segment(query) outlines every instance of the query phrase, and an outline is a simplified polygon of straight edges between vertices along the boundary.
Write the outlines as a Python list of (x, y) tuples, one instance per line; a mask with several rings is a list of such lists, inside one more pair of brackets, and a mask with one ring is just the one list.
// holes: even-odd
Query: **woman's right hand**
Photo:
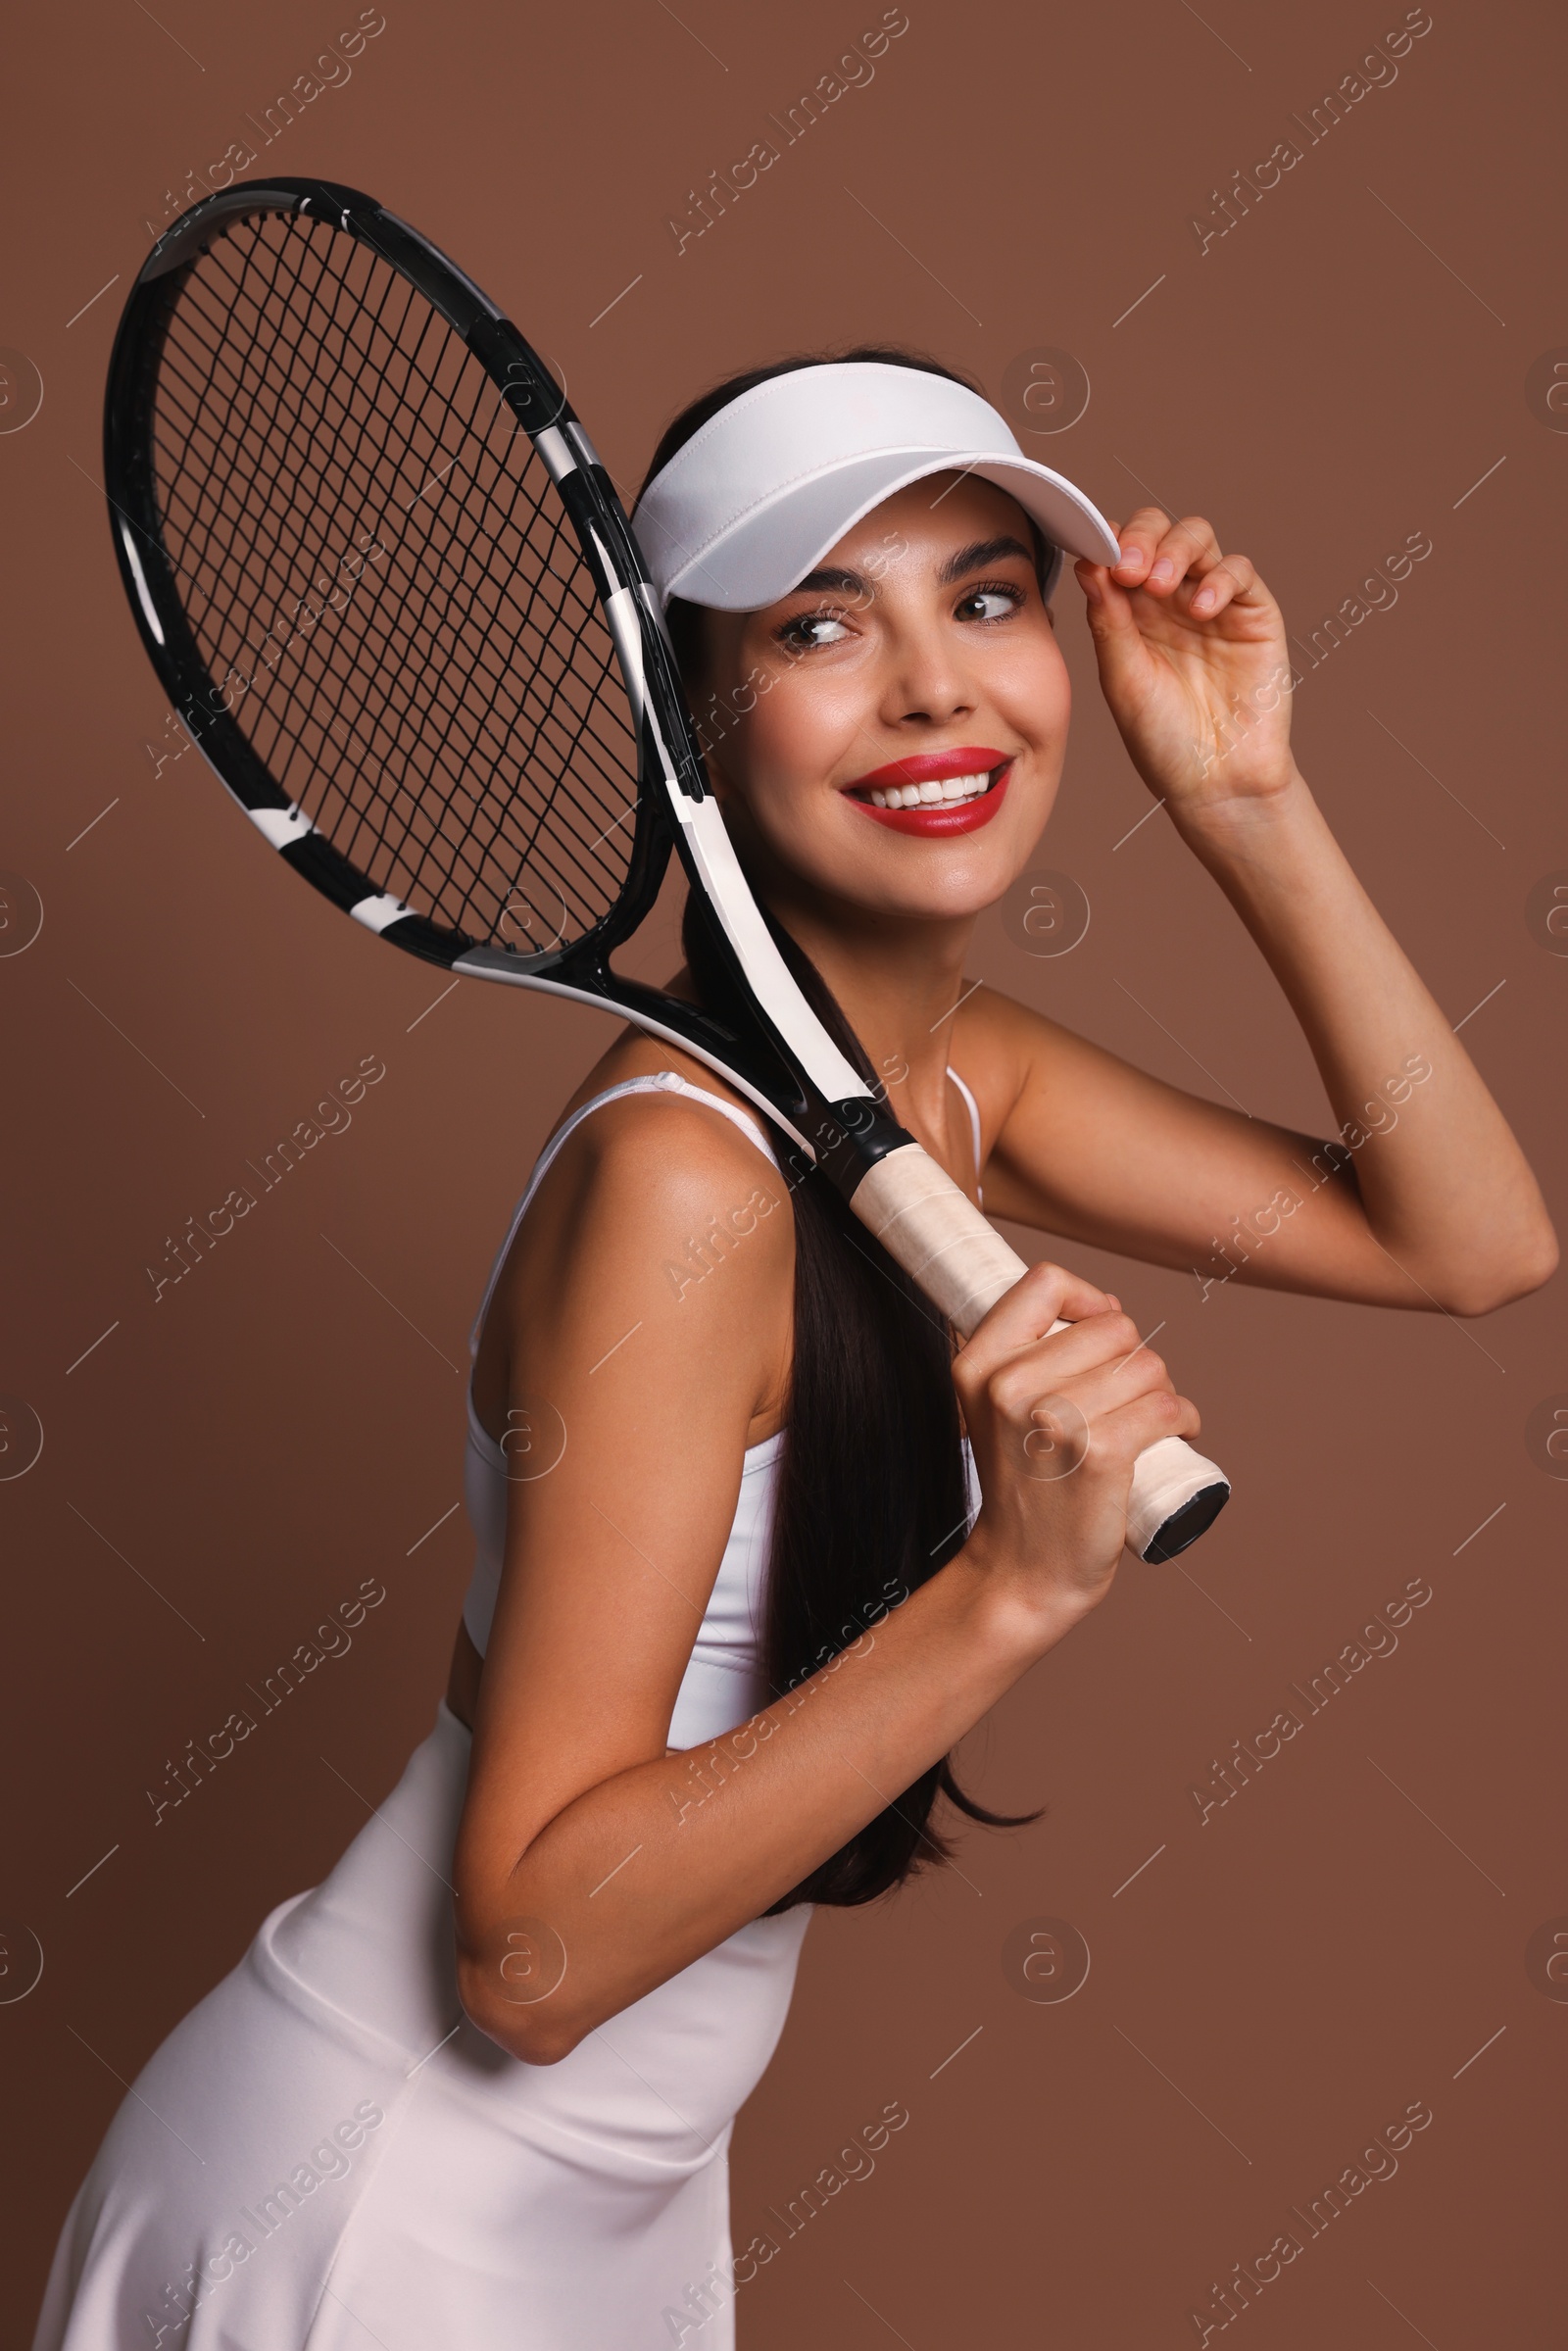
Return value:
[[(1162, 1359), (1141, 1343), (1137, 1327), (1113, 1297), (1056, 1264), (1036, 1264), (985, 1316), (955, 1359), (954, 1378), (974, 1454), (983, 1506), (962, 1555), (994, 1587), (1054, 1631), (1095, 1606), (1107, 1592), (1123, 1549), (1133, 1470), (1139, 1453), (1162, 1437), (1197, 1438), (1201, 1426), (1195, 1404), (1176, 1394)], [(1048, 1337), (1058, 1318), (1071, 1326)]]

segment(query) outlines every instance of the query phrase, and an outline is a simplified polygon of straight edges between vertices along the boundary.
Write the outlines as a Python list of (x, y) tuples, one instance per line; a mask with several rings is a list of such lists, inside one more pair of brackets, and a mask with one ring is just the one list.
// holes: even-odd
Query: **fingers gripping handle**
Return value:
[[(917, 1144), (903, 1146), (876, 1162), (853, 1195), (853, 1210), (967, 1339), (992, 1305), (1028, 1270), (1023, 1262), (949, 1176)], [(1222, 1470), (1172, 1436), (1148, 1446), (1136, 1463), (1129, 1503), (1127, 1543), (1141, 1558), (1168, 1559), (1202, 1533), (1230, 1494)]]

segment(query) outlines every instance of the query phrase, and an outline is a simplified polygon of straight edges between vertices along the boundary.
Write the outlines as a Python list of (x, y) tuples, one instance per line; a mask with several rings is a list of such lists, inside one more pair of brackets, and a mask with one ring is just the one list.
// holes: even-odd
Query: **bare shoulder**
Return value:
[[(474, 1379), (474, 1408), (493, 1436), (504, 1422), (509, 1397), (547, 1372), (553, 1389), (587, 1381), (608, 1391), (619, 1380), (596, 1376), (611, 1354), (625, 1350), (640, 1374), (697, 1394), (720, 1382), (737, 1400), (753, 1439), (782, 1394), (788, 1359), (795, 1243), (787, 1184), (753, 1124), (749, 1130), (675, 1086), (655, 1086), (600, 1104), (562, 1140), (507, 1253), (481, 1335)], [(688, 1056), (638, 1036), (606, 1055), (562, 1116), (626, 1078), (673, 1075), (710, 1097), (742, 1108), (742, 1099)]]
[(1070, 1084), (1072, 1071), (1100, 1055), (1101, 1050), (1050, 1018), (982, 982), (964, 998), (954, 1026), (950, 1064), (974, 1095), (980, 1111), (985, 1150), (988, 1154), (1023, 1096), (1056, 1074)]
[(560, 1149), (536, 1195), (540, 1234), (552, 1229), (565, 1248), (545, 1252), (563, 1264), (585, 1253), (609, 1251), (623, 1278), (657, 1253), (662, 1265), (702, 1255), (706, 1238), (722, 1250), (726, 1236), (765, 1232), (764, 1250), (752, 1252), (753, 1273), (760, 1273), (760, 1256), (787, 1252), (792, 1221), (787, 1213), (787, 1185), (773, 1158), (732, 1119), (675, 1088), (658, 1088), (603, 1104), (573, 1130)]
[[(636, 1249), (672, 1245), (680, 1231), (699, 1236), (711, 1222), (733, 1231), (754, 1195), (766, 1195), (766, 1218), (786, 1200), (787, 1189), (760, 1114), (739, 1091), (690, 1054), (632, 1030), (616, 1042), (566, 1105), (562, 1121), (594, 1098), (633, 1078), (656, 1082), (595, 1108), (564, 1141), (539, 1188), (540, 1227), (555, 1222), (592, 1229), (597, 1243)], [(779, 1220), (775, 1238), (788, 1233), (790, 1218)]]
[[(596, 1095), (628, 1080), (669, 1073), (757, 1119), (756, 1107), (736, 1085), (694, 1053), (667, 1040), (651, 1035), (629, 1024), (620, 1030), (562, 1109), (563, 1120)], [(685, 1002), (695, 1002), (684, 968), (665, 984), (666, 992)]]

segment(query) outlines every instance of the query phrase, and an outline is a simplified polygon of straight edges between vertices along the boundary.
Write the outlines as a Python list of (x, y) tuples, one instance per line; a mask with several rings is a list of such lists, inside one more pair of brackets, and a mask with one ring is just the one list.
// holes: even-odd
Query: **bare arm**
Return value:
[[(1246, 556), (1222, 556), (1208, 522), (1141, 508), (1120, 535), (1132, 558), (1114, 571), (1079, 563), (1102, 687), (1135, 765), (1250, 930), (1302, 1027), (1340, 1129), (1327, 1143), (1165, 1087), (1012, 1005), (1000, 1024), (995, 1100), (1006, 1106), (985, 1183), (993, 1211), (1200, 1273), (1360, 1301), (1478, 1315), (1540, 1287), (1556, 1267), (1557, 1246), (1537, 1183), (1511, 1131), (1460, 1042), (1350, 868), (1289, 751), (1290, 659), (1279, 610)], [(1171, 577), (1153, 580), (1153, 556), (1171, 563)]]
[[(455, 1863), (460, 1988), (468, 2015), (514, 2056), (544, 2064), (765, 1910), (932, 1765), (1106, 1590), (1120, 1552), (1132, 1459), (1155, 1435), (1197, 1433), (1197, 1412), (1172, 1396), (1164, 1368), (1097, 1289), (1043, 1267), (997, 1308), (959, 1359), (957, 1375), (986, 1491), (986, 1510), (962, 1553), (842, 1653), (709, 1750), (666, 1752), (669, 1716), (733, 1513), (746, 1430), (774, 1387), (780, 1342), (787, 1346), (792, 1249), (786, 1202), (697, 1287), (662, 1304), (657, 1287), (685, 1234), (767, 1171), (744, 1143), (711, 1136), (709, 1114), (664, 1106), (662, 1135), (598, 1114), (591, 1159), (564, 1172), (517, 1268), (509, 1312), (514, 1396), (551, 1399), (567, 1440), (557, 1466), (513, 1488), (505, 1578), (481, 1686), (469, 1787)], [(1066, 1391), (1098, 1436), (1080, 1475), (1034, 1483), (1022, 1442), (1034, 1398)], [(1061, 1308), (1086, 1318), (1052, 1341), (1040, 1338)], [(639, 1319), (638, 1341), (602, 1352)]]
[[(1336, 1184), (1337, 1215), (1310, 1218), (1310, 1205), (1337, 1154), (1322, 1151), (1298, 1175), (1308, 1211), (1299, 1221), (1323, 1255), (1333, 1295), (1379, 1296), (1384, 1301), (1481, 1314), (1540, 1287), (1557, 1266), (1556, 1242), (1539, 1187), (1510, 1128), (1453, 1029), (1373, 906), (1293, 762), (1290, 780), (1276, 798), (1221, 805), (1184, 822), (1185, 837), (1230, 899), (1267, 959), (1301, 1025), (1340, 1125), (1338, 1157), (1350, 1181)], [(1259, 1254), (1257, 1278), (1267, 1282), (1266, 1250)]]

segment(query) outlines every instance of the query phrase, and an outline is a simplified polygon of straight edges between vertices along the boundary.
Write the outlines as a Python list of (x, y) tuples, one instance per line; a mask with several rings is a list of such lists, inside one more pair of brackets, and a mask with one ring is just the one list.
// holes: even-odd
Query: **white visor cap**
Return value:
[(632, 522), (662, 607), (673, 597), (720, 611), (754, 611), (773, 603), (801, 581), (850, 528), (894, 492), (944, 469), (976, 474), (1007, 491), (1037, 522), (1053, 550), (1044, 586), (1050, 595), (1067, 553), (1111, 565), (1119, 560), (1118, 541), (1094, 504), (1066, 478), (1026, 456), (1001, 415), (981, 396), (943, 376), (895, 365), (858, 362), (808, 366), (769, 379), (730, 402), (707, 422), (657, 474), (635, 508)]

